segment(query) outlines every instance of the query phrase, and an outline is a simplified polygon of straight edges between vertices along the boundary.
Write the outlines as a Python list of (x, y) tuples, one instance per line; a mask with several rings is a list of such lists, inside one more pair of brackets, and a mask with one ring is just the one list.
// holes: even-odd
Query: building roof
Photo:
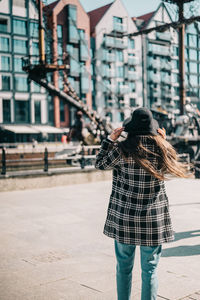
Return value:
[(88, 13), (90, 20), (90, 32), (93, 33), (95, 29), (95, 27), (100, 20), (112, 4), (113, 2), (111, 3), (106, 5), (99, 8), (93, 10), (89, 12)]
[(135, 18), (136, 17), (132, 18), (133, 20), (134, 21), (138, 19), (141, 20), (143, 20), (142, 27), (141, 29), (144, 29), (148, 23), (149, 21), (153, 16), (155, 12), (155, 11), (148, 13)]

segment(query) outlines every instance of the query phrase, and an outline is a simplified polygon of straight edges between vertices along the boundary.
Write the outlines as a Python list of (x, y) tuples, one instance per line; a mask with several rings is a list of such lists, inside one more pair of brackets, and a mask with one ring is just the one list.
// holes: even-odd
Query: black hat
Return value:
[(158, 134), (157, 130), (159, 127), (158, 123), (155, 119), (154, 120), (151, 112), (149, 109), (142, 107), (137, 109), (133, 112), (132, 116), (126, 119), (125, 120), (123, 124), (124, 129), (125, 127), (124, 131), (130, 133), (134, 135), (156, 135)]

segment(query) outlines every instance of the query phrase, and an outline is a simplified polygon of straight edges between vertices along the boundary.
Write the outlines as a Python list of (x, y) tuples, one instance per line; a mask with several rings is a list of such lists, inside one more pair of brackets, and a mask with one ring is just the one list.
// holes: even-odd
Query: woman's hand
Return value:
[(158, 131), (157, 132), (165, 139), (166, 139), (166, 132), (165, 128), (161, 128), (163, 129), (160, 128), (156, 130)]
[(124, 127), (119, 127), (121, 128), (116, 128), (110, 135), (111, 140), (116, 141), (119, 137), (121, 133), (124, 129)]

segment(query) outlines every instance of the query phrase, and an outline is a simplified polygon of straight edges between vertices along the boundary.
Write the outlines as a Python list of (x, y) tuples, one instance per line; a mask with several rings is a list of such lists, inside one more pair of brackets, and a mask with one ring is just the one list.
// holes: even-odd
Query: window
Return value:
[(179, 55), (179, 51), (178, 47), (174, 46), (173, 47), (173, 54), (174, 56), (178, 56)]
[(27, 78), (25, 77), (19, 76), (15, 76), (15, 90), (21, 92), (27, 92), (28, 90)]
[(79, 39), (78, 31), (76, 26), (73, 22), (73, 21), (70, 20), (69, 22), (68, 31), (68, 41), (71, 43), (78, 43)]
[(190, 62), (189, 65), (189, 72), (192, 73), (198, 73), (198, 64), (194, 62)]
[(15, 53), (26, 54), (27, 52), (27, 41), (25, 40), (18, 39), (14, 39), (14, 51)]
[(57, 45), (58, 56), (62, 56), (63, 52), (62, 45), (63, 44), (59, 43)]
[(77, 18), (77, 11), (76, 6), (72, 5), (68, 5), (68, 17), (75, 22), (76, 22)]
[(11, 89), (11, 77), (8, 75), (4, 75), (0, 76), (2, 77), (2, 90), (5, 91), (10, 91)]
[(65, 122), (65, 117), (64, 104), (62, 100), (60, 100), (60, 120), (61, 122)]
[(190, 49), (189, 52), (189, 59), (192, 60), (197, 60), (197, 50)]
[(22, 67), (22, 58), (20, 57), (14, 57), (14, 68), (15, 72), (23, 72)]
[(130, 105), (131, 107), (135, 107), (136, 105), (136, 99), (134, 98), (130, 98), (129, 102), (130, 100)]
[(116, 53), (117, 61), (123, 62), (123, 51), (117, 50), (116, 49)]
[(35, 101), (34, 104), (35, 119), (35, 123), (39, 123), (40, 125), (41, 121), (41, 102), (39, 101)]
[(195, 75), (190, 75), (189, 77), (190, 83), (193, 87), (193, 85), (196, 86), (198, 85), (198, 77)]
[(38, 23), (34, 22), (30, 22), (30, 34), (33, 38), (34, 37), (38, 38), (39, 34), (38, 25)]
[(135, 48), (135, 40), (131, 39), (129, 39), (128, 42), (128, 48), (133, 49)]
[(14, 34), (25, 35), (27, 34), (26, 25), (26, 21), (21, 20), (17, 19), (14, 19), (13, 22), (13, 28)]
[(189, 34), (188, 33), (188, 38), (189, 46), (192, 47), (197, 48), (197, 35)]
[(32, 91), (36, 93), (40, 93), (40, 85), (36, 84), (38, 83), (32, 82), (32, 88), (33, 86)]
[(135, 92), (136, 88), (135, 82), (129, 82), (129, 86), (130, 92)]
[(39, 43), (35, 42), (32, 42), (32, 55), (34, 55), (38, 56), (39, 54)]
[(16, 100), (15, 103), (15, 119), (16, 117), (15, 121), (19, 123), (28, 123), (29, 121), (29, 101)]
[(62, 25), (57, 25), (57, 36), (59, 40), (61, 37), (61, 40), (63, 36), (62, 29)]
[(6, 19), (0, 18), (0, 31), (3, 32), (8, 32), (8, 20)]
[(122, 78), (124, 77), (124, 70), (123, 66), (119, 66), (121, 67), (117, 67), (117, 77)]
[(8, 56), (1, 56), (1, 70), (4, 71), (10, 71), (11, 67), (10, 61), (10, 57)]
[(0, 37), (0, 50), (6, 52), (8, 52), (10, 49), (9, 50), (10, 46), (9, 48), (10, 43), (9, 38), (5, 37)]
[(8, 99), (3, 99), (3, 122), (6, 123), (10, 123), (11, 121), (11, 113), (10, 100)]
[(179, 69), (179, 60), (174, 60), (172, 61), (173, 69)]
[(119, 122), (123, 122), (124, 120), (124, 113), (122, 112), (118, 112), (118, 120)]

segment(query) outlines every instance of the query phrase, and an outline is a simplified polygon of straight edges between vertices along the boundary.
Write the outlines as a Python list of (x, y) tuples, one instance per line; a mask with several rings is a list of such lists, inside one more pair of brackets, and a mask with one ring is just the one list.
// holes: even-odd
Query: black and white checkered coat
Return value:
[[(102, 142), (100, 150), (96, 158), (95, 168), (102, 170), (113, 169), (113, 174), (112, 191), (110, 197), (106, 221), (104, 229), (104, 234), (117, 240), (117, 241), (122, 243), (146, 246), (154, 246), (171, 241), (174, 239), (170, 216), (169, 214), (168, 199), (166, 193), (164, 182), (157, 179), (151, 175), (141, 167), (136, 164), (132, 157), (129, 157), (127, 162), (122, 154), (117, 143), (114, 144), (107, 139)], [(144, 146), (152, 151), (155, 151), (155, 146), (145, 136), (141, 136), (141, 139)], [(157, 159), (154, 156), (153, 160)]]

